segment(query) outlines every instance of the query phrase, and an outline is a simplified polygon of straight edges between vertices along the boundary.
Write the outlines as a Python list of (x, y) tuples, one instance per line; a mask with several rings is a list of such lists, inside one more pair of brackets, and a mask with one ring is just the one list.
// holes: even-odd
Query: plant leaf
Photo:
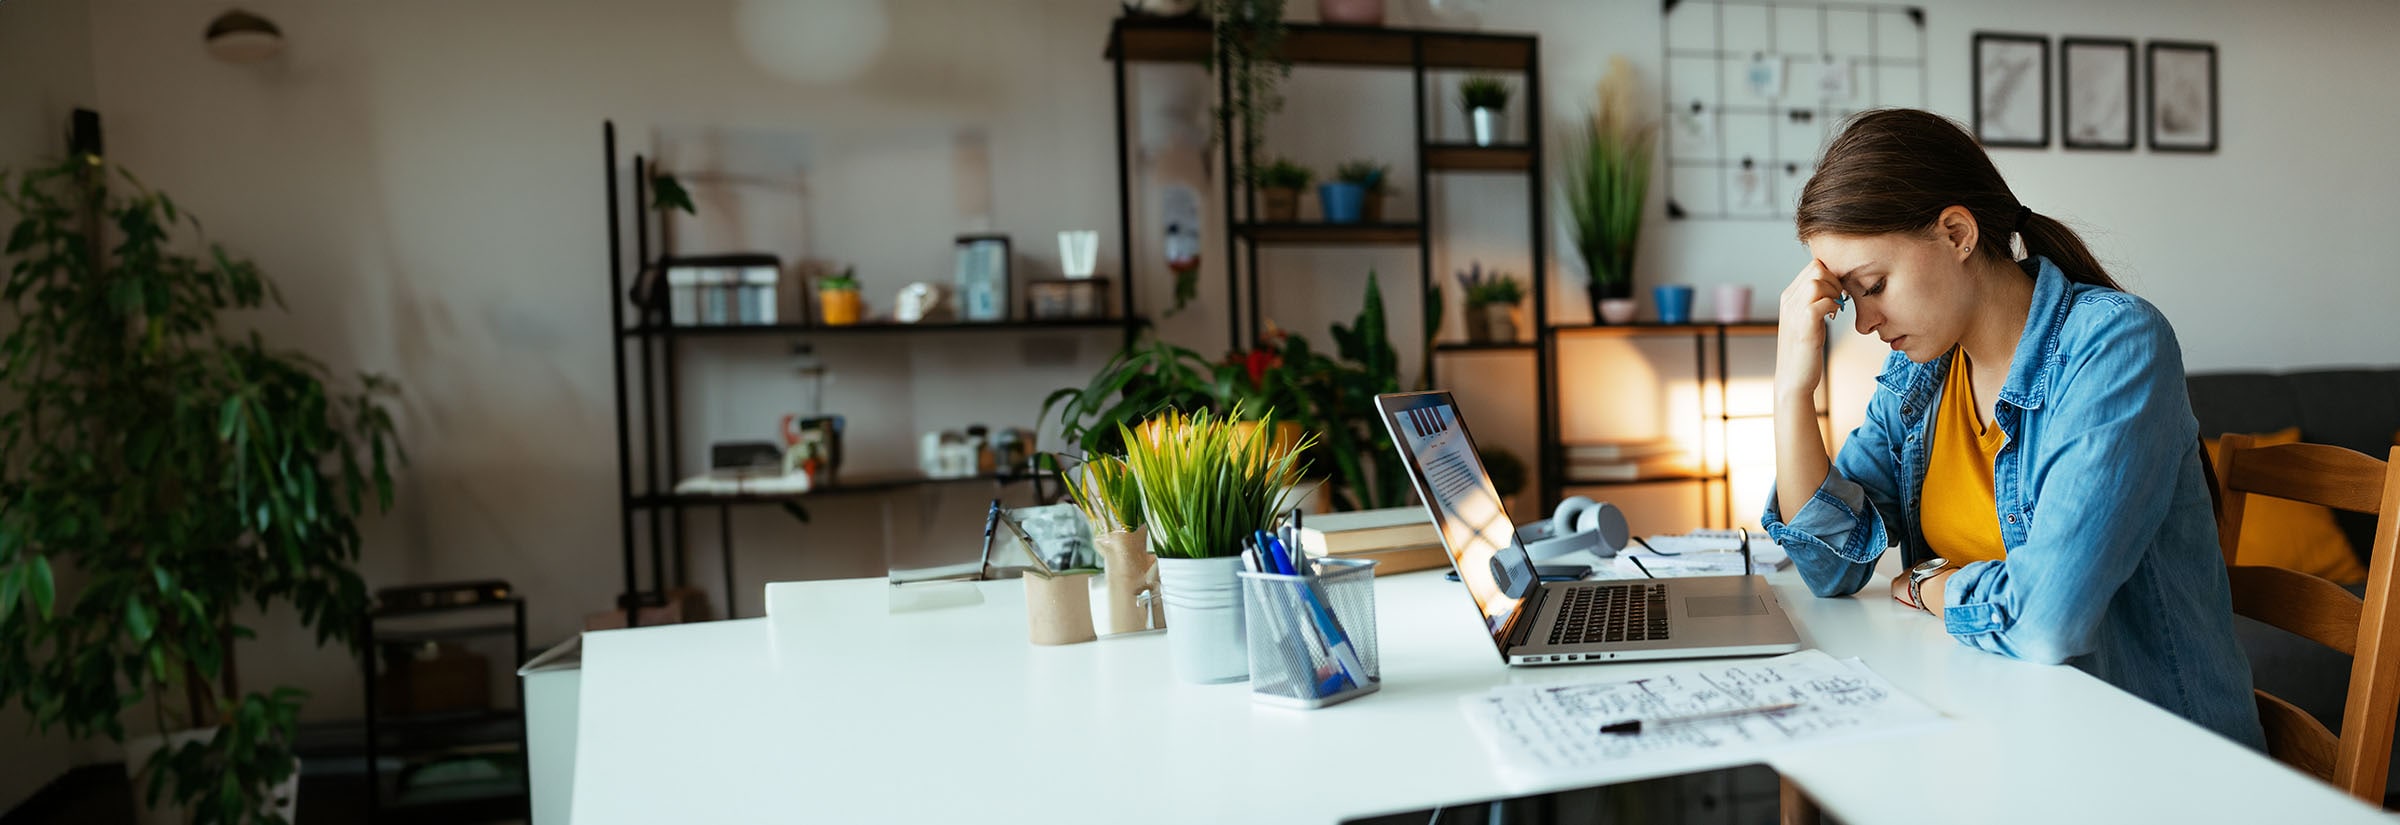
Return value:
[(154, 633), (154, 621), (152, 612), (147, 603), (138, 597), (126, 601), (126, 617), (128, 628), (136, 642), (147, 643)]
[(26, 589), (40, 615), (46, 618), (50, 617), (55, 593), (55, 583), (51, 567), (46, 556), (33, 556), (30, 560), (29, 582)]

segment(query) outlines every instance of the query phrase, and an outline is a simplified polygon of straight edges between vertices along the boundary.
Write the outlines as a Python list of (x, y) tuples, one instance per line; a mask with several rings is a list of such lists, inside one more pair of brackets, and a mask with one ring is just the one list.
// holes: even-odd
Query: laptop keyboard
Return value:
[(1666, 584), (1658, 583), (1593, 586), (1567, 589), (1561, 611), (1553, 625), (1548, 641), (1551, 645), (1588, 643), (1663, 640), (1669, 637)]

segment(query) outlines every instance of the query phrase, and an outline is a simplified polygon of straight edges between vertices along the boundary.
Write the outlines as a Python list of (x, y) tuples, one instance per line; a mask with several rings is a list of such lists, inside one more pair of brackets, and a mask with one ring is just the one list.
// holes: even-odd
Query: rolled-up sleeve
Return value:
[(1886, 514), (1897, 517), (1899, 457), (1896, 438), (1902, 427), (1897, 396), (1879, 385), (1861, 426), (1852, 432), (1833, 462), (1831, 470), (1801, 509), (1787, 520), (1781, 512), (1778, 493), (1770, 489), (1761, 522), (1771, 538), (1785, 549), (1813, 593), (1821, 597), (1838, 597), (1856, 592), (1871, 580), (1876, 563), (1891, 543)]
[(2112, 599), (2140, 562), (2171, 506), (2181, 451), (2196, 449), (2196, 427), (2186, 403), (2179, 346), (2165, 320), (2145, 304), (2127, 301), (2081, 306), (2069, 329), (2081, 328), (2090, 342), (2061, 348), (2068, 355), (2044, 401), (2039, 454), (2026, 457), (2024, 478), (2041, 513), (2009, 514), (2028, 520), (2026, 539), (2003, 560), (1971, 563), (1950, 576), (1943, 589), (1945, 630), (1969, 646), (2029, 661), (2058, 664), (2092, 651), (2096, 632)]

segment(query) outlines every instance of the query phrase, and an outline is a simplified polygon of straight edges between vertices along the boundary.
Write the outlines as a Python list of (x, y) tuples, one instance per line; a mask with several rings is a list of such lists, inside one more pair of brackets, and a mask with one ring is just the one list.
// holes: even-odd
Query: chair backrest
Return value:
[[(2400, 695), (2400, 610), (2394, 610), (2394, 561), (2400, 554), (2400, 447), (2393, 448), (2385, 461), (2341, 447), (2308, 443), (2256, 446), (2248, 435), (2223, 435), (2216, 469), (2221, 551), (2229, 567), (2234, 612), (2325, 645), (2354, 658), (2338, 737), (2306, 712), (2262, 690), (2256, 694), (2271, 756), (2330, 782), (2355, 797), (2377, 805), (2382, 804)], [(2324, 579), (2276, 567), (2234, 565), (2247, 498), (2262, 495), (2380, 515), (2370, 553), (2369, 578), (2363, 599)]]

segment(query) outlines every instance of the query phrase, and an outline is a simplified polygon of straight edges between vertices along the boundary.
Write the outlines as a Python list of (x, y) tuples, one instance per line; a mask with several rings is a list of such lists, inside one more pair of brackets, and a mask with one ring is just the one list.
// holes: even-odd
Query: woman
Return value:
[[(2073, 231), (2019, 203), (1975, 141), (1955, 123), (1921, 110), (1878, 110), (1859, 115), (1829, 147), (1798, 203), (1797, 228), (1813, 259), (1782, 294), (1776, 384), (1778, 478), (1763, 521), (1818, 596), (1845, 596), (1866, 586), (1888, 545), (1900, 546), (1904, 572), (1890, 584), (1896, 601), (1938, 615), (1949, 633), (1968, 646), (2037, 663), (2068, 663), (2235, 741), (2264, 750), (2247, 663), (2232, 630), (2229, 594), (2175, 334), (2154, 306), (2119, 289)], [(1864, 419), (1832, 460), (1824, 449), (1814, 405), (1829, 319), (1845, 305), (1855, 307), (1857, 332), (1877, 336), (1893, 348)]]

